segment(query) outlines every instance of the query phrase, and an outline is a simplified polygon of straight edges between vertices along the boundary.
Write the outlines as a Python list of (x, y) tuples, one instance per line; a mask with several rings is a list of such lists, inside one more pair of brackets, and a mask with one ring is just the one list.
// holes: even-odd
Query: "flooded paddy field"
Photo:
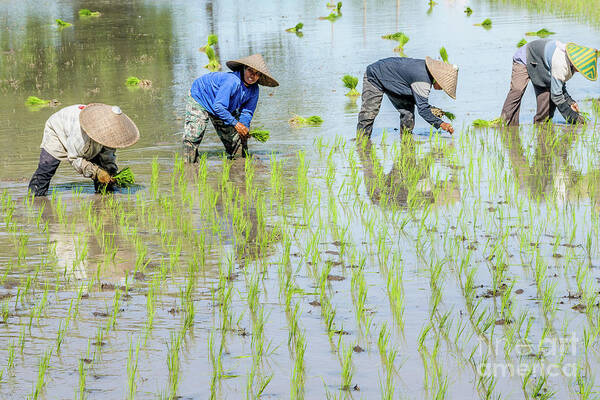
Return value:
[[(600, 314), (599, 282), (600, 142), (596, 85), (576, 74), (568, 89), (590, 116), (587, 126), (566, 127), (557, 115), (554, 126), (532, 127), (535, 100), (531, 88), (525, 95), (520, 130), (471, 128), (472, 120), (497, 118), (509, 85), (511, 57), (525, 33), (547, 27), (559, 39), (597, 47), (598, 27), (582, 16), (527, 8), (531, 1), (441, 1), (430, 9), (424, 1), (346, 1), (335, 22), (318, 19), (331, 13), (322, 1), (257, 1), (250, 7), (232, 1), (95, 3), (101, 17), (80, 20), (76, 11), (89, 5), (77, 1), (0, 3), (0, 120), (0, 265), (0, 398), (177, 398), (190, 399), (227, 398), (540, 399), (593, 398), (598, 389)], [(131, 166), (138, 185), (108, 196), (93, 195), (93, 185), (62, 164), (46, 198), (27, 198), (27, 183), (36, 166), (44, 121), (59, 108), (29, 108), (23, 104), (29, 95), (58, 100), (63, 105), (96, 101), (119, 105), (137, 123), (142, 135), (138, 145), (117, 153), (120, 167)], [(198, 51), (210, 33), (219, 35), (217, 53), (222, 62), (255, 52), (263, 53), (281, 87), (263, 88), (254, 123), (272, 131), (268, 143), (250, 142), (251, 158), (227, 161), (214, 132), (207, 133), (199, 165), (186, 165), (180, 155), (185, 96), (193, 79), (205, 73), (206, 55)], [(394, 43), (380, 37), (401, 30), (411, 38), (403, 50), (410, 57), (436, 56), (442, 45), (460, 69), (457, 101), (433, 92), (431, 102), (457, 115), (455, 135), (432, 133), (419, 117), (414, 135), (398, 135), (398, 114), (385, 99), (371, 142), (354, 138), (359, 102), (347, 98), (340, 78), (346, 73), (361, 77), (369, 63), (394, 54)], [(324, 118), (319, 127), (293, 128), (287, 123), (294, 114)], [(150, 88), (126, 88), (128, 75), (152, 81)], [(302, 37), (284, 30), (303, 21)], [(54, 24), (56, 17), (74, 24), (59, 31)], [(491, 29), (473, 26), (487, 17), (494, 21)]]

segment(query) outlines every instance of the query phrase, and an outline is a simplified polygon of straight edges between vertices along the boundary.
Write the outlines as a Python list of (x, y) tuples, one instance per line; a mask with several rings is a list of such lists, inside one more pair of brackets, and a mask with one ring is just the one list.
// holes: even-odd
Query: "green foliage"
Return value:
[(542, 38), (555, 34), (555, 32), (552, 32), (544, 28), (534, 32), (528, 32), (524, 35), (529, 36), (536, 36)]
[(37, 106), (48, 105), (50, 102), (50, 100), (44, 100), (39, 98), (35, 96), (29, 96), (26, 101), (25, 104), (29, 106)]
[(469, 7), (467, 6), (464, 11), (464, 13), (468, 16), (470, 16), (473, 12), (473, 10)]
[(270, 137), (270, 131), (262, 129), (254, 129), (250, 131), (250, 136), (254, 137), (257, 141), (262, 142), (267, 142)]
[(517, 43), (517, 47), (519, 48), (523, 46), (528, 43), (527, 40), (523, 38), (524, 39), (522, 39)]
[(323, 120), (321, 117), (314, 115), (307, 118), (302, 117), (298, 115), (293, 116), (289, 121), (290, 124), (295, 126), (308, 125), (316, 126), (322, 124)]
[(221, 67), (221, 66), (214, 50), (212, 47), (207, 47), (206, 50), (206, 54), (209, 60), (208, 64), (204, 67), (212, 71), (218, 71)]
[(135, 177), (133, 173), (129, 167), (126, 167), (115, 175), (114, 174), (115, 183), (119, 186), (125, 186), (130, 185), (135, 183)]
[(382, 36), (383, 39), (393, 40), (398, 42), (399, 43), (399, 47), (403, 47), (409, 41), (409, 37), (405, 34), (402, 32), (396, 32), (396, 33), (385, 35)]
[(344, 75), (342, 78), (342, 83), (343, 81), (345, 87), (351, 90), (345, 95), (351, 97), (360, 95), (360, 94), (356, 89), (356, 87), (358, 83), (358, 78), (351, 75)]
[(500, 118), (495, 118), (497, 119), (489, 120), (477, 119), (473, 121), (472, 125), (475, 127), (487, 128), (491, 128), (496, 127), (502, 124), (502, 119)]
[(486, 19), (480, 23), (479, 24), (475, 24), (475, 26), (481, 26), (487, 29), (490, 29), (492, 26), (492, 20), (488, 18)]
[(448, 55), (446, 50), (445, 47), (441, 47), (439, 52), (440, 54), (441, 59), (446, 63), (448, 63)]
[(140, 83), (141, 81), (142, 80), (134, 76), (131, 76), (127, 78), (125, 83), (127, 87), (128, 86), (138, 86)]
[(444, 115), (451, 121), (455, 120), (456, 116), (452, 113), (447, 111), (444, 111)]
[(80, 9), (78, 12), (80, 17), (97, 17), (101, 15), (101, 13), (97, 11), (94, 11), (94, 12), (88, 9)]
[(300, 22), (295, 26), (291, 28), (286, 29), (286, 33), (287, 32), (299, 33), (303, 27), (303, 23), (301, 22)]
[(210, 46), (214, 46), (218, 41), (218, 36), (215, 34), (209, 34), (207, 40), (207, 45)]
[(60, 19), (57, 19), (55, 20), (57, 24), (60, 28), (65, 28), (71, 26), (72, 26), (72, 24), (68, 22), (66, 22)]

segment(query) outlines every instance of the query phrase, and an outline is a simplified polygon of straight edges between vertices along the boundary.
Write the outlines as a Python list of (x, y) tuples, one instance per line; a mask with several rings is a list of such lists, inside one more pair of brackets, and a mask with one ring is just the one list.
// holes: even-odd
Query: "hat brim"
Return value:
[(278, 82), (266, 72), (256, 68), (256, 66), (247, 64), (236, 60), (226, 62), (227, 67), (233, 71), (238, 70), (246, 66), (256, 69), (256, 70), (262, 74), (258, 81), (259, 85), (270, 87), (275, 87), (280, 86)]
[(140, 139), (140, 134), (138, 129), (134, 122), (126, 115), (122, 112), (118, 114), (113, 111), (113, 107), (102, 103), (95, 103), (87, 106), (80, 112), (79, 119), (81, 129), (93, 140), (102, 145), (108, 147), (118, 149), (129, 147), (136, 143)]
[(458, 70), (449, 64), (434, 60), (430, 57), (426, 57), (426, 66), (429, 72), (447, 95), (453, 99), (456, 99), (456, 93)]
[[(569, 60), (576, 70), (587, 79), (591, 81), (596, 81), (598, 77), (597, 68), (597, 61), (598, 51), (596, 50), (594, 54), (583, 55), (583, 60), (580, 55), (576, 56), (574, 54), (572, 48), (576, 47), (579, 49), (591, 49), (584, 46), (580, 46), (575, 43), (571, 42), (566, 45), (566, 50), (567, 56)], [(589, 58), (593, 56), (593, 63), (591, 63), (591, 58)]]

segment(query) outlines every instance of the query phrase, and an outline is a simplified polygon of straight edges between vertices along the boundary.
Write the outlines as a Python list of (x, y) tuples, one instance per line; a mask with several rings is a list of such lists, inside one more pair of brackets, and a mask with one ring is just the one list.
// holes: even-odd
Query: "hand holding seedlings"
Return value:
[(237, 122), (236, 126), (235, 124), (235, 129), (242, 138), (247, 138), (249, 133), (249, 131), (247, 127), (242, 123), (241, 122)]

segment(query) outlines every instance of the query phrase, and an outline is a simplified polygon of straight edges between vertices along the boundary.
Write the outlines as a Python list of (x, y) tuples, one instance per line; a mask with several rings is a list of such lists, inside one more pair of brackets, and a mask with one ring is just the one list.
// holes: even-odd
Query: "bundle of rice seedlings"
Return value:
[(396, 32), (396, 33), (385, 35), (382, 36), (383, 39), (393, 40), (398, 42), (398, 46), (393, 50), (403, 54), (403, 50), (405, 45), (406, 45), (409, 40), (408, 36), (402, 32)]
[(430, 107), (431, 111), (433, 115), (439, 118), (445, 117), (449, 119), (448, 120), (452, 121), (456, 118), (454, 114), (450, 112), (446, 111), (443, 110), (436, 107)]
[(527, 36), (536, 36), (542, 38), (555, 34), (555, 32), (552, 32), (544, 28), (541, 29), (535, 32), (528, 32), (524, 34)]
[(476, 24), (473, 25), (477, 26), (481, 26), (487, 29), (490, 29), (492, 26), (492, 20), (488, 18), (486, 19), (480, 23)]
[(262, 142), (266, 142), (270, 137), (270, 131), (262, 129), (254, 129), (249, 132), (250, 136), (254, 137), (257, 141)]
[(492, 128), (500, 126), (503, 122), (501, 118), (495, 118), (497, 119), (489, 120), (477, 119), (472, 122), (473, 126), (475, 127), (488, 128)]
[(467, 6), (464, 11), (464, 13), (468, 16), (470, 16), (473, 12), (473, 10), (469, 7)]
[(131, 76), (127, 78), (125, 83), (127, 87), (128, 86), (138, 86), (140, 83), (141, 81), (142, 80), (134, 76)]
[(522, 39), (517, 43), (517, 47), (519, 48), (523, 46), (528, 43), (527, 40), (523, 38), (524, 39)]
[(26, 101), (25, 104), (29, 106), (44, 106), (49, 105), (51, 101), (47, 100), (41, 99), (35, 96), (29, 96)]
[(358, 78), (350, 75), (344, 75), (342, 79), (343, 83), (346, 88), (350, 89), (346, 96), (355, 97), (360, 95), (361, 94), (357, 91), (356, 87), (358, 83)]
[(88, 9), (80, 9), (78, 12), (80, 17), (97, 17), (101, 15), (102, 14), (98, 11), (94, 11), (94, 12)]
[(126, 167), (115, 175), (113, 177), (115, 181), (115, 184), (119, 186), (125, 186), (130, 185), (135, 183), (135, 178), (133, 173), (129, 167)]
[(321, 117), (314, 115), (307, 118), (302, 117), (298, 115), (293, 116), (288, 122), (293, 126), (309, 125), (314, 126), (320, 125), (323, 121)]
[(445, 47), (441, 47), (439, 52), (440, 54), (440, 56), (443, 62), (448, 63), (448, 55), (446, 50)]
[(342, 16), (341, 11), (342, 6), (342, 2), (340, 1), (335, 5), (335, 9), (326, 17), (319, 17), (319, 19), (326, 20), (333, 22)]
[(218, 42), (218, 38), (217, 35), (213, 34), (209, 34), (207, 40), (207, 44), (198, 49), (200, 50), (198, 51), (205, 52), (206, 52), (208, 48), (213, 46)]
[(304, 23), (300, 22), (295, 26), (291, 28), (286, 29), (286, 32), (299, 33), (300, 33), (302, 28), (303, 28), (303, 24)]
[(204, 66), (206, 68), (213, 72), (220, 70), (221, 66), (214, 50), (212, 47), (207, 47), (206, 50), (206, 54), (209, 60), (208, 64)]
[(72, 26), (72, 24), (68, 22), (66, 22), (60, 19), (55, 19), (56, 22), (60, 29), (61, 28), (65, 28), (71, 26)]

